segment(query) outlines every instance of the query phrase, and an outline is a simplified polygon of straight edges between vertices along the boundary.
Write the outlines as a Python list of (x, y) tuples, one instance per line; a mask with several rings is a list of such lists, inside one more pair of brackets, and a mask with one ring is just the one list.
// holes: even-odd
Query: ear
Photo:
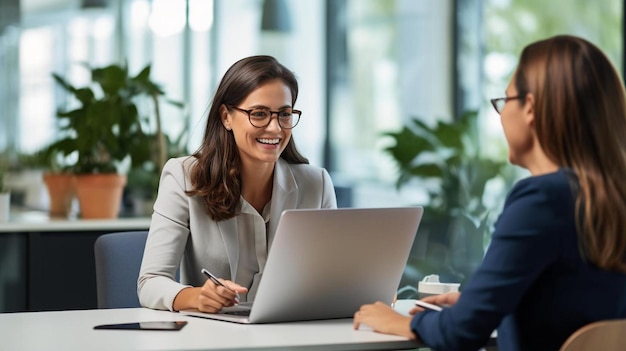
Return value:
[(229, 131), (233, 129), (231, 125), (232, 121), (228, 110), (226, 106), (222, 104), (220, 107), (220, 117), (223, 125), (225, 129)]
[(527, 93), (525, 97), (523, 110), (524, 114), (524, 119), (527, 123), (530, 126), (534, 128), (535, 119), (534, 110), (535, 101), (534, 96), (532, 93)]

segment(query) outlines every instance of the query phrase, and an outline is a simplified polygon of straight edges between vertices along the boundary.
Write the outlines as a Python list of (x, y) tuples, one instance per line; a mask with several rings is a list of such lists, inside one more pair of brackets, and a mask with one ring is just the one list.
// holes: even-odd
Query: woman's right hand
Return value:
[(214, 313), (219, 312), (224, 307), (232, 306), (239, 303), (239, 293), (246, 293), (248, 289), (233, 282), (228, 280), (219, 279), (226, 287), (215, 284), (211, 279), (207, 279), (203, 286), (199, 288), (199, 292), (197, 298), (197, 309), (203, 312)]
[(203, 312), (212, 313), (219, 312), (223, 307), (235, 305), (238, 301), (238, 293), (246, 293), (248, 289), (233, 282), (226, 280), (219, 279), (227, 288), (217, 285), (208, 278), (202, 287), (188, 287), (181, 290), (174, 299), (172, 307), (174, 311), (178, 311), (186, 309), (196, 309)]

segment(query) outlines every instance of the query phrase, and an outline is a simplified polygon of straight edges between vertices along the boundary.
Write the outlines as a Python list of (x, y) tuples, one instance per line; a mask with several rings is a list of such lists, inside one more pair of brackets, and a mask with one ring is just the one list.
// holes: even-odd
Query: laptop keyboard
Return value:
[(249, 316), (250, 312), (250, 310), (239, 310), (235, 311), (223, 311), (222, 313), (230, 315), (247, 316)]

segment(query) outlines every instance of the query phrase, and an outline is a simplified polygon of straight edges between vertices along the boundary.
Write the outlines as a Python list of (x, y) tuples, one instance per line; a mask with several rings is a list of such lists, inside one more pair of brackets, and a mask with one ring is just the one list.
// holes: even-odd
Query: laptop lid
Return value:
[(240, 323), (267, 323), (352, 317), (362, 304), (378, 301), (391, 304), (405, 267), (423, 212), (423, 207), (378, 208), (302, 209), (287, 210), (282, 213), (255, 299), (248, 316), (231, 314), (232, 310), (240, 312), (245, 306), (224, 309), (222, 313), (212, 314), (193, 311), (180, 311), (185, 314)]

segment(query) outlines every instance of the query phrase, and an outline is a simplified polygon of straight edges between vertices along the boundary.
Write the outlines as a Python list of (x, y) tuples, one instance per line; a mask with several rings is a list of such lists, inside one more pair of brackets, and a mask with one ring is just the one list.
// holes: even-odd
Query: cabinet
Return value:
[(0, 223), (0, 312), (40, 311), (82, 309), (92, 309), (97, 307), (94, 247), (95, 240), (104, 233), (149, 229), (150, 218), (123, 218), (112, 220), (62, 220), (50, 219), (43, 215), (20, 214), (13, 215), (10, 222)]

